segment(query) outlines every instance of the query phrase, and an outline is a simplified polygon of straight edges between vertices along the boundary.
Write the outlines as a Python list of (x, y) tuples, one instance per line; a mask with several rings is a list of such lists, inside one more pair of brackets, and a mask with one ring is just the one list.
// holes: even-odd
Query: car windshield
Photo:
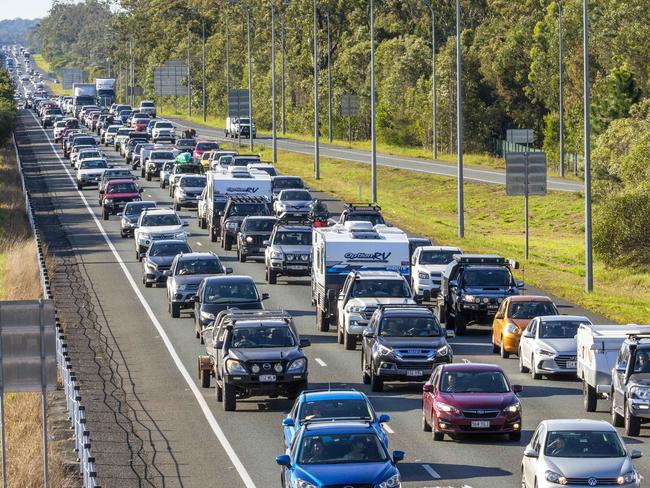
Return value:
[(513, 319), (531, 319), (538, 316), (555, 315), (559, 313), (556, 308), (551, 302), (543, 301), (536, 301), (526, 302), (512, 301), (509, 306), (508, 316)]
[(128, 183), (118, 183), (110, 185), (107, 192), (108, 194), (123, 193), (138, 193), (137, 187), (132, 183)]
[(385, 224), (385, 220), (381, 214), (373, 213), (354, 213), (347, 217), (346, 221), (354, 222), (358, 221), (365, 222), (370, 222), (374, 226), (379, 224), (381, 225)]
[(265, 326), (246, 327), (242, 326), (234, 329), (232, 333), (231, 342), (231, 347), (236, 348), (261, 348), (284, 347), (295, 347), (296, 341), (290, 329), (286, 326), (279, 327)]
[(238, 123), (243, 124), (248, 124), (250, 123), (250, 119), (246, 118), (240, 118), (238, 122)]
[(155, 106), (154, 102), (141, 102), (140, 106), (146, 108), (153, 107)]
[(243, 227), (244, 230), (248, 232), (271, 232), (276, 222), (276, 219), (248, 219)]
[(74, 140), (74, 145), (76, 146), (85, 145), (92, 146), (96, 146), (96, 143), (94, 138), (90, 137), (79, 137)]
[(505, 393), (510, 391), (509, 385), (503, 373), (499, 371), (477, 371), (445, 371), (442, 375), (440, 390), (445, 393)]
[(445, 265), (449, 263), (453, 260), (453, 255), (458, 253), (458, 251), (421, 251), (420, 258), (420, 264), (431, 265)]
[(221, 282), (208, 282), (205, 287), (204, 302), (208, 304), (221, 304), (244, 303), (259, 302), (260, 298), (255, 285), (252, 281), (230, 281), (226, 280)]
[(170, 160), (175, 158), (175, 156), (173, 152), (169, 151), (154, 151), (156, 152), (152, 152), (150, 158), (152, 159), (159, 160), (163, 159), (166, 160)]
[(218, 160), (219, 164), (222, 166), (227, 166), (231, 164), (234, 159), (234, 156), (230, 155), (226, 155), (224, 156), (220, 156)]
[(291, 190), (287, 191), (282, 192), (281, 200), (291, 200), (302, 201), (311, 200), (311, 196), (309, 192), (304, 190)]
[(182, 139), (177, 141), (176, 146), (188, 147), (192, 147), (196, 145), (196, 141), (193, 139)]
[(102, 154), (98, 151), (85, 151), (81, 153), (80, 152), (79, 157), (81, 159), (100, 158)]
[(368, 279), (366, 280), (356, 280), (353, 286), (351, 295), (355, 298), (378, 298), (383, 297), (410, 298), (411, 292), (405, 279)]
[(371, 409), (368, 403), (362, 399), (343, 399), (329, 400), (306, 401), (302, 404), (299, 414), (300, 421), (321, 418), (349, 418), (372, 419), (373, 417)]
[(220, 146), (216, 143), (210, 142), (201, 142), (196, 145), (196, 149), (198, 150), (205, 151), (218, 150)]
[(124, 212), (127, 215), (131, 216), (136, 215), (140, 215), (144, 208), (152, 208), (156, 205), (152, 202), (134, 202), (126, 205)]
[(86, 160), (88, 161), (83, 161), (80, 166), (80, 169), (92, 169), (107, 168), (107, 163), (103, 160)]
[(154, 242), (151, 246), (149, 253), (150, 256), (174, 256), (180, 253), (187, 253), (191, 252), (190, 248), (186, 243), (178, 242)]
[(274, 178), (273, 181), (273, 190), (286, 189), (290, 189), (294, 188), (296, 189), (300, 189), (304, 188), (304, 182), (299, 178)]
[(264, 215), (268, 214), (268, 208), (266, 204), (257, 204), (235, 203), (230, 208), (229, 215), (232, 216), (260, 215)]
[(469, 268), (464, 271), (463, 276), (463, 282), (466, 287), (508, 287), (513, 282), (509, 271), (505, 268), (497, 269), (475, 269)]
[(175, 214), (152, 214), (144, 216), (142, 222), (142, 226), (146, 227), (159, 226), (177, 226), (181, 225), (180, 218)]
[(258, 163), (260, 162), (259, 158), (252, 157), (250, 158), (234, 157), (232, 162), (230, 163), (234, 166), (246, 166), (249, 164), (254, 163)]
[(577, 331), (582, 322), (576, 321), (551, 321), (547, 322), (543, 321), (539, 323), (539, 338), (548, 339), (565, 338), (569, 338), (573, 339), (577, 335)]
[(311, 246), (312, 242), (312, 232), (290, 231), (283, 231), (281, 232), (276, 232), (274, 239), (274, 245), (278, 245), (283, 246), (283, 245), (292, 246)]
[(183, 177), (178, 184), (182, 187), (201, 188), (205, 187), (207, 182), (206, 178), (198, 177)]
[(198, 275), (219, 274), (223, 274), (223, 268), (219, 259), (217, 258), (189, 258), (181, 260), (177, 265), (176, 270), (176, 275)]
[(317, 464), (377, 463), (388, 461), (388, 455), (380, 440), (376, 434), (330, 434), (322, 435), (303, 436), (298, 459), (298, 464), (306, 465)]
[(384, 337), (441, 337), (441, 330), (438, 321), (433, 317), (384, 317), (380, 326), (380, 335)]
[(618, 436), (615, 432), (591, 431), (549, 431), (546, 438), (546, 442), (544, 451), (545, 455), (551, 457), (574, 458), (607, 458), (622, 457), (626, 456), (626, 452), (621, 443)]
[(637, 351), (636, 356), (633, 373), (640, 373), (645, 374), (650, 373), (650, 360), (649, 349), (641, 349)]

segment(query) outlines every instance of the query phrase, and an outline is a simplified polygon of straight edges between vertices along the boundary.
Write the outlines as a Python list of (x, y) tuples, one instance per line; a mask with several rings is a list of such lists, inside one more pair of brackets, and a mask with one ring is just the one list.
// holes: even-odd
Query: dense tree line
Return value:
[[(14, 90), (8, 73), (5, 68), (0, 68), (0, 146), (3, 145), (11, 134), (16, 124), (16, 105), (14, 99)], [(5, 62), (0, 56), (0, 62)]]
[(18, 18), (14, 19), (10, 19), (0, 20), (0, 44), (4, 45), (17, 43), (24, 44), (28, 43), (29, 34), (39, 23), (39, 19), (25, 19)]
[[(582, 153), (583, 141), (582, 0), (462, 0), (462, 41), (465, 144), (470, 151), (485, 151), (491, 137), (502, 137), (508, 127), (535, 127), (538, 146), (543, 146), (552, 162), (558, 159), (559, 119), (559, 7), (563, 12), (566, 151)], [(130, 44), (135, 62), (136, 80), (148, 98), (153, 96), (153, 68), (171, 59), (186, 59), (189, 41), (195, 111), (201, 108), (201, 24), (205, 22), (207, 34), (207, 96), (209, 113), (224, 115), (226, 110), (226, 32), (230, 47), (230, 88), (246, 87), (246, 16), (241, 4), (211, 0), (118, 0), (113, 14), (106, 1), (88, 0), (80, 4), (56, 2), (37, 32), (44, 55), (58, 64), (79, 63), (101, 67), (109, 63), (122, 81), (127, 68)], [(379, 141), (395, 144), (432, 147), (432, 102), (431, 7), (436, 16), (438, 128), (440, 150), (455, 150), (456, 47), (454, 2), (446, 0), (376, 0), (376, 56), (377, 126)], [(625, 137), (644, 138), (644, 117), (650, 85), (650, 10), (642, 0), (590, 0), (590, 53), (593, 104), (592, 119), (596, 140), (607, 146), (622, 126), (632, 125), (643, 132), (627, 131)], [(319, 0), (318, 31), (322, 135), (327, 129), (327, 57), (326, 18), (330, 14), (334, 137), (347, 138), (348, 121), (338, 114), (342, 94), (354, 93), (360, 96), (360, 114), (352, 123), (355, 138), (369, 137), (370, 49), (368, 0)], [(282, 33), (286, 63), (287, 131), (309, 133), (313, 131), (312, 3), (299, 0), (284, 2), (276, 1), (276, 71), (279, 83)], [(260, 0), (250, 0), (253, 54), (254, 112), (258, 127), (268, 129), (271, 124), (271, 3)], [(641, 180), (623, 181), (603, 160), (603, 151), (595, 151), (599, 172), (610, 184), (609, 191), (596, 193), (602, 211), (597, 214), (602, 224), (614, 211), (606, 205), (632, 200), (626, 196)], [(620, 143), (618, 157), (632, 157), (633, 140)], [(601, 231), (596, 238), (606, 239)]]

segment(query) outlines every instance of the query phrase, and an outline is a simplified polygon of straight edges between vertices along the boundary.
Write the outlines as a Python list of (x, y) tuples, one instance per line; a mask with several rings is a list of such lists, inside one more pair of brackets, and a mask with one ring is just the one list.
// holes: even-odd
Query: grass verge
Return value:
[[(36, 299), (41, 297), (40, 279), (38, 266), (35, 240), (33, 239), (25, 211), (23, 197), (13, 149), (7, 144), (4, 148), (0, 148), (0, 300), (15, 300)], [(20, 486), (26, 488), (39, 488), (43, 486), (42, 450), (41, 397), (39, 393), (10, 393), (5, 396), (5, 416), (7, 427), (7, 456), (8, 478), (13, 486)], [(62, 453), (56, 449), (55, 443), (50, 443), (49, 464), (50, 486), (61, 488), (77, 486), (78, 482), (67, 472)]]
[[(51, 93), (55, 96), (66, 95), (72, 95), (72, 90), (68, 89), (64, 89), (60, 83), (55, 83), (45, 79), (45, 83), (49, 89)], [(32, 56), (36, 66), (46, 74), (51, 73), (51, 65), (45, 60), (41, 54), (36, 54)]]
[[(582, 195), (552, 192), (547, 197), (530, 197), (530, 260), (524, 263), (524, 211), (523, 198), (506, 197), (504, 187), (471, 183), (465, 183), (465, 239), (457, 238), (457, 186), (454, 179), (378, 166), (377, 170), (379, 202), (386, 216), (401, 228), (434, 238), (438, 242), (462, 247), (466, 252), (497, 253), (523, 262), (523, 278), (530, 284), (541, 288), (618, 322), (641, 322), (650, 314), (650, 271), (627, 268), (613, 269), (597, 259), (594, 266), (595, 292), (584, 293), (584, 220)], [(358, 183), (363, 184), (363, 196), (366, 201), (370, 199), (370, 171), (367, 165), (321, 158), (321, 180), (313, 179), (313, 158), (280, 150), (278, 168), (282, 173), (300, 175), (313, 188), (327, 191), (346, 201), (358, 201)], [(264, 158), (271, 159), (270, 150), (259, 148)]]

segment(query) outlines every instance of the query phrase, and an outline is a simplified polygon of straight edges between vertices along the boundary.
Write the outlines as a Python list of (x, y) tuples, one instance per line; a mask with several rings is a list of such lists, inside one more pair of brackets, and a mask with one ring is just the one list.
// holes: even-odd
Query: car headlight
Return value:
[(200, 312), (200, 317), (205, 320), (213, 320), (215, 319), (215, 315), (211, 313), (203, 311)]
[(235, 222), (228, 222), (225, 224), (225, 228), (228, 230), (232, 231), (236, 231), (238, 227), (238, 224)]
[(401, 487), (401, 479), (399, 474), (395, 474), (386, 480), (382, 482), (377, 485), (375, 485), (375, 488), (397, 488)]
[(151, 239), (151, 234), (144, 232), (143, 232), (139, 234), (139, 238), (142, 239), (147, 239), (145, 240)]
[(637, 480), (637, 475), (636, 471), (632, 470), (622, 475), (617, 478), (617, 483), (620, 485), (631, 483)]
[(463, 300), (467, 302), (474, 302), (477, 297), (476, 297), (473, 295), (464, 295)]
[(363, 313), (365, 310), (365, 306), (354, 306), (354, 305), (348, 307), (348, 312), (351, 313)]
[(451, 347), (447, 344), (437, 349), (436, 354), (440, 356), (446, 356), (451, 354)]
[(157, 268), (158, 267), (156, 263), (151, 262), (147, 261), (145, 264), (145, 266), (155, 271)]
[(249, 237), (245, 237), (247, 238), (245, 239), (247, 243), (253, 243), (254, 241), (254, 240), (251, 236), (247, 236)]
[(637, 386), (633, 386), (629, 388), (629, 394), (630, 398), (637, 399), (646, 400), (650, 400), (650, 388)]
[(430, 277), (431, 276), (427, 273), (423, 272), (418, 272), (418, 278), (421, 279), (429, 279)]
[(228, 360), (226, 364), (228, 372), (232, 374), (246, 374), (247, 372), (243, 365), (238, 361), (236, 360)]
[(456, 407), (440, 402), (436, 402), (436, 406), (438, 410), (443, 412), (450, 413), (458, 413), (458, 409)]
[(294, 488), (317, 488), (316, 486), (306, 481), (300, 479), (296, 479), (294, 483)]
[(275, 251), (271, 252), (271, 259), (275, 259), (282, 260), (284, 256), (282, 252), (278, 251)]
[(174, 237), (177, 239), (182, 239), (186, 238), (186, 234), (185, 231), (177, 231), (179, 232), (175, 232)]
[(562, 475), (548, 469), (545, 473), (545, 479), (550, 482), (559, 484), (564, 485), (568, 484), (568, 480), (563, 476)]
[(516, 413), (521, 411), (521, 404), (520, 402), (516, 402), (504, 408), (504, 412), (511, 413)]
[(516, 324), (509, 322), (506, 326), (506, 332), (508, 332), (510, 334), (517, 334), (519, 333), (519, 329)]
[(393, 349), (381, 344), (378, 344), (377, 347), (378, 354), (384, 356), (393, 354)]
[(181, 284), (176, 287), (177, 291), (184, 291), (188, 289), (188, 285), (184, 284)]
[[(298, 358), (291, 363), (287, 370), (287, 373), (300, 373), (304, 372), (307, 366), (307, 362), (306, 358)], [(281, 369), (281, 366), (278, 362), (278, 364)], [(280, 372), (282, 371), (277, 371)]]
[(557, 353), (554, 352), (539, 348), (537, 348), (536, 350), (535, 348), (535, 353), (541, 356), (553, 356)]

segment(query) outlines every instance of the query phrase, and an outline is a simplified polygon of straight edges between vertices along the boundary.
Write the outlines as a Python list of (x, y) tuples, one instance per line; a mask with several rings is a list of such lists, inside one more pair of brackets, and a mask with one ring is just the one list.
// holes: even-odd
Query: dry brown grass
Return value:
[[(8, 144), (0, 150), (0, 300), (21, 300), (42, 298), (36, 247), (25, 212), (23, 196), (12, 145)], [(41, 396), (36, 393), (6, 394), (5, 403), (5, 417), (6, 421), (8, 482), (11, 487), (32, 488), (41, 488), (43, 484)], [(66, 464), (60, 451), (50, 442), (49, 457), (49, 476), (50, 486), (54, 488), (65, 488), (78, 486), (78, 482), (65, 469)]]

